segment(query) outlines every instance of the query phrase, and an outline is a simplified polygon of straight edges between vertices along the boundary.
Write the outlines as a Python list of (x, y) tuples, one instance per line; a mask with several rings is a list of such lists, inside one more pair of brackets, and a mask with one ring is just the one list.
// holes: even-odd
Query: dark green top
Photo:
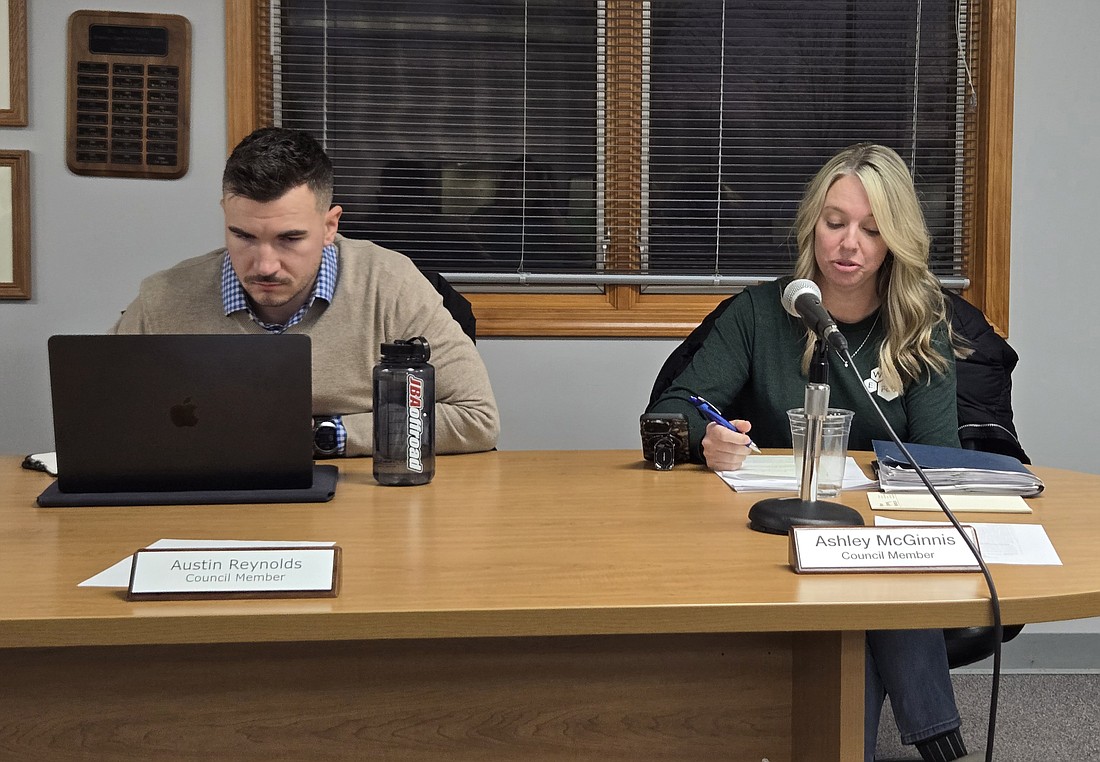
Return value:
[[(762, 448), (790, 448), (792, 444), (787, 409), (803, 407), (807, 378), (800, 370), (805, 331), (801, 320), (788, 314), (781, 305), (781, 292), (790, 279), (785, 279), (747, 288), (715, 322), (712, 330), (689, 364), (653, 406), (651, 412), (682, 412), (688, 417), (692, 458), (702, 461), (700, 445), (708, 421), (690, 404), (689, 395), (700, 395), (722, 410), (728, 419), (742, 419), (752, 422), (751, 438)], [(947, 374), (928, 372), (908, 385), (904, 393), (888, 401), (876, 393), (875, 399), (902, 441), (959, 447), (954, 356), (949, 349), (946, 323), (935, 328), (932, 343), (950, 361)], [(878, 365), (878, 352), (885, 333), (878, 311), (856, 324), (837, 323), (849, 344), (860, 379), (831, 350), (829, 357), (830, 407), (855, 410), (849, 442), (851, 450), (870, 450), (872, 440), (890, 438), (860, 385)]]

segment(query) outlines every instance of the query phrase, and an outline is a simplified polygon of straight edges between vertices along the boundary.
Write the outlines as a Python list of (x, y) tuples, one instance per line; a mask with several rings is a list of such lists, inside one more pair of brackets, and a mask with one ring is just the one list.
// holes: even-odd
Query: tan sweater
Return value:
[[(431, 362), (436, 372), (436, 453), (478, 452), (494, 448), (499, 431), (499, 416), (487, 372), (475, 347), (442, 304), (442, 299), (409, 258), (366, 241), (349, 240), (338, 235), (339, 273), (332, 304), (316, 301), (302, 321), (286, 332), (308, 334), (312, 339), (313, 415), (340, 415), (348, 434), (346, 455), (369, 455), (373, 450), (372, 369), (379, 359), (381, 343), (424, 336), (431, 346)], [(138, 295), (112, 329), (112, 333), (128, 334), (143, 333), (266, 333), (243, 310), (226, 316), (222, 304), (220, 280), (224, 248), (180, 263), (143, 280)]]

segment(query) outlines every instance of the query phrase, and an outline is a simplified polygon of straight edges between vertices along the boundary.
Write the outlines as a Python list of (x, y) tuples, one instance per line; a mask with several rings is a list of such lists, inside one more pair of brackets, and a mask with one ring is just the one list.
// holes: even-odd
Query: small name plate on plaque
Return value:
[(127, 598), (131, 600), (160, 600), (210, 598), (249, 598), (336, 597), (339, 572), (340, 548), (336, 546), (298, 547), (229, 548), (145, 548), (134, 553)]
[[(789, 561), (796, 573), (855, 572), (950, 571), (979, 571), (980, 567), (966, 543), (953, 526), (896, 526), (825, 527), (795, 526), (790, 531)], [(977, 548), (977, 534), (973, 527), (964, 525), (963, 529)]]

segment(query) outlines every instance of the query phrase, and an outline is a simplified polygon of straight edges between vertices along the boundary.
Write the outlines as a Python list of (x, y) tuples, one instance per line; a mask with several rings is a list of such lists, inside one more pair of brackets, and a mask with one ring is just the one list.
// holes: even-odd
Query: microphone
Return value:
[(821, 303), (821, 293), (816, 283), (809, 279), (795, 279), (784, 290), (781, 301), (784, 308), (789, 314), (800, 318), (811, 331), (829, 344), (843, 357), (848, 350), (847, 341), (828, 312)]

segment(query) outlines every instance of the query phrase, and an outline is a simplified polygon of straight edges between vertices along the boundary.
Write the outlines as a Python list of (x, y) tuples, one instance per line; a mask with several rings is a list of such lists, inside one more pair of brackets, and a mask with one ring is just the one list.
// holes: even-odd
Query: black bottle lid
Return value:
[(381, 358), (383, 362), (402, 362), (419, 363), (428, 361), (431, 355), (429, 342), (421, 336), (406, 340), (397, 340), (392, 343), (381, 343)]

